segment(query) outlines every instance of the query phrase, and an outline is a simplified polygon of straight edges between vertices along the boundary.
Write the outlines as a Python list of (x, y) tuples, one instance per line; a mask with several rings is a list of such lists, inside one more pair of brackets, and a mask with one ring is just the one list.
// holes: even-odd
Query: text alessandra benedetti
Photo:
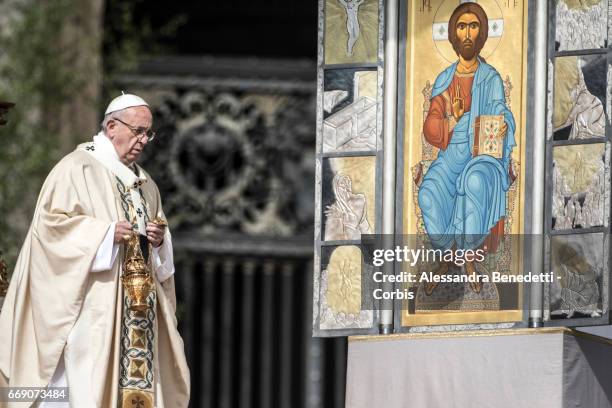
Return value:
[(448, 283), (488, 282), (499, 283), (550, 283), (554, 281), (554, 272), (534, 274), (530, 272), (523, 274), (511, 274), (496, 272), (491, 272), (490, 275), (486, 274), (481, 275), (453, 274), (437, 274), (430, 272), (413, 273), (409, 272), (402, 272), (398, 274), (392, 274), (386, 275), (382, 272), (378, 271), (373, 274), (373, 280), (378, 283), (383, 283), (387, 282), (394, 283), (418, 283), (425, 282)]

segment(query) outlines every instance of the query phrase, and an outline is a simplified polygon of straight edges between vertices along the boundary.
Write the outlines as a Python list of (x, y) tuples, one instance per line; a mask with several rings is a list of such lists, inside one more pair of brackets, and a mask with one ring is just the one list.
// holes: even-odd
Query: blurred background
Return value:
[(39, 188), (50, 169), (61, 157), (97, 133), (105, 105), (122, 90), (142, 96), (153, 106), (156, 129), (160, 135), (146, 150), (142, 163), (159, 185), (175, 244), (179, 328), (183, 335), (192, 378), (191, 407), (344, 407), (346, 339), (312, 339), (312, 277), (314, 201), (317, 3), (291, 0), (228, 0), (221, 2), (118, 0), (5, 0), (0, 3), (0, 99), (17, 103), (1, 132), (0, 167), (0, 246), (10, 274), (29, 225)]

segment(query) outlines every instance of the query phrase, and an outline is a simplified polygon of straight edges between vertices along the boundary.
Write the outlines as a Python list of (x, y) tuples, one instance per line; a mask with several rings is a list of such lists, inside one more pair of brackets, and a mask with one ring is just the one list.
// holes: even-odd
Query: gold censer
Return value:
[[(148, 308), (147, 299), (150, 293), (154, 291), (155, 287), (152, 276), (150, 264), (145, 261), (140, 245), (140, 237), (137, 231), (133, 231), (129, 236), (125, 244), (125, 251), (122, 281), (124, 289), (128, 295), (130, 302), (129, 309), (135, 311), (144, 311)], [(151, 222), (164, 227), (168, 225), (166, 220), (159, 215)], [(149, 243), (149, 254), (152, 252)]]
[(130, 235), (125, 244), (125, 253), (123, 270), (123, 274), (121, 278), (123, 286), (130, 300), (129, 310), (144, 311), (148, 308), (147, 299), (149, 295), (154, 289), (154, 285), (149, 266), (145, 260), (140, 247), (139, 233), (133, 231)]

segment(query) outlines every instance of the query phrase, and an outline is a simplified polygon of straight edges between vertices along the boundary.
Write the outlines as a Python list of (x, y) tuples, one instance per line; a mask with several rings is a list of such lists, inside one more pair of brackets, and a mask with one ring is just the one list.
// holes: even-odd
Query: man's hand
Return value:
[(118, 243), (126, 241), (128, 240), (133, 231), (132, 225), (126, 221), (116, 222), (114, 237), (114, 243)]
[(452, 114), (456, 121), (460, 121), (459, 120), (463, 115), (465, 113), (464, 108), (464, 102), (463, 98), (457, 97), (458, 98), (454, 98), (452, 105)]
[(453, 116), (457, 122), (458, 122), (465, 112), (465, 104), (464, 106), (465, 101), (463, 97), (461, 97), (461, 90), (459, 84), (456, 85), (454, 96), (451, 107)]
[(164, 238), (166, 226), (157, 224), (152, 222), (148, 222), (146, 228), (147, 237), (149, 241), (153, 246), (157, 248), (162, 244)]

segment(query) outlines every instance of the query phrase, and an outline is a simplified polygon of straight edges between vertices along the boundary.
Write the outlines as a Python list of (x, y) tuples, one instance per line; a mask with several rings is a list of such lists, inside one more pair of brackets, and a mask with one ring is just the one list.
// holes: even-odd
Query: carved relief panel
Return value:
[(609, 141), (610, 111), (610, 58), (608, 34), (609, 4), (607, 0), (576, 1), (572, 0), (558, 0), (550, 10), (550, 33), (554, 32), (554, 41), (549, 43), (549, 83), (547, 151), (546, 244), (545, 262), (546, 270), (554, 274), (553, 282), (544, 287), (544, 319), (548, 325), (581, 325), (604, 324), (609, 322), (609, 297), (610, 169), (610, 145)]
[(362, 274), (367, 274), (370, 268), (365, 261), (361, 243), (362, 235), (379, 233), (381, 224), (382, 112), (384, 5), (380, 0), (319, 0), (319, 47), (317, 117), (315, 249), (313, 315), (313, 334), (321, 336), (331, 336), (362, 333), (374, 333), (378, 331), (378, 312), (371, 307), (362, 311)]

